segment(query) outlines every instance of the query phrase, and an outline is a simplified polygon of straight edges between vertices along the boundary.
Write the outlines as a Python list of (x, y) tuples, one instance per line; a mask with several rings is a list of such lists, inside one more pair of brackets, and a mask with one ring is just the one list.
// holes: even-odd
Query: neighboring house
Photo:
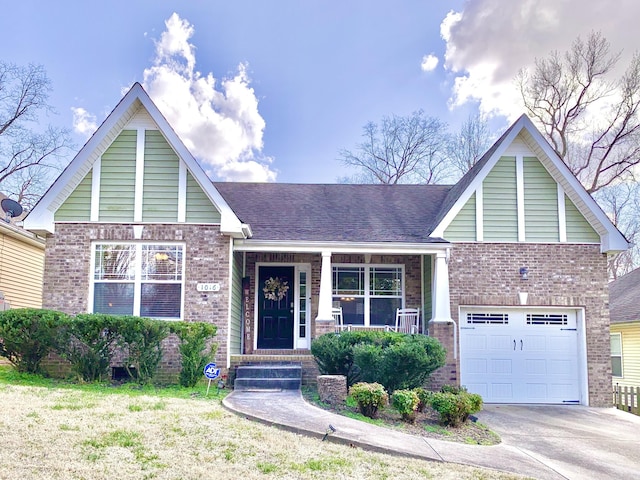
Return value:
[(610, 311), (611, 325), (610, 329), (612, 374), (614, 385), (633, 387), (640, 387), (640, 269), (637, 269), (617, 279), (609, 284), (610, 300)]
[[(6, 306), (13, 308), (22, 308), (29, 307), (40, 308), (42, 304), (43, 280), (45, 245), (44, 238), (39, 237), (21, 227), (19, 223), (23, 220), (24, 214), (15, 218), (7, 218), (4, 212), (0, 209), (0, 292), (4, 298), (4, 303), (0, 297), (0, 310)], [(5, 194), (0, 193), (0, 200), (7, 198)]]
[[(48, 237), (45, 274), (45, 306), (70, 312), (125, 313), (171, 319), (213, 322), (218, 326), (218, 365), (227, 368), (246, 362), (300, 361), (307, 375), (312, 375), (311, 340), (334, 329), (332, 306), (341, 305), (345, 322), (366, 327), (393, 324), (396, 307), (421, 307), (424, 331), (439, 339), (448, 350), (447, 365), (432, 375), (433, 384), (461, 383), (491, 402), (530, 403), (578, 403), (600, 407), (611, 404), (611, 376), (606, 255), (627, 249), (628, 243), (525, 116), (515, 122), (467, 175), (454, 186), (414, 185), (324, 185), (212, 183), (140, 85), (135, 83), (26, 219), (28, 229)], [(163, 368), (177, 367), (177, 357), (167, 347)]]

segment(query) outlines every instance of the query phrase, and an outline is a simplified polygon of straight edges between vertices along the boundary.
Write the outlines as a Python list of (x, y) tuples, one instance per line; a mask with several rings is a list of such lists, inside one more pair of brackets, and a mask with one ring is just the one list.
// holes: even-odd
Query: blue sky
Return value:
[[(351, 173), (337, 161), (340, 148), (353, 148), (360, 139), (363, 124), (391, 114), (405, 115), (420, 108), (450, 124), (452, 130), (477, 109), (492, 116), (495, 128), (503, 128), (523, 111), (511, 82), (517, 70), (554, 49), (564, 51), (575, 37), (599, 29), (626, 57), (640, 46), (640, 37), (632, 20), (640, 15), (640, 2), (620, 0), (615, 10), (595, 0), (538, 1), (464, 0), (247, 1), (161, 1), (51, 2), (26, 0), (4, 3), (0, 26), (5, 41), (0, 42), (0, 61), (43, 64), (53, 84), (50, 102), (58, 113), (44, 120), (71, 129), (78, 148), (112, 109), (125, 89), (137, 81), (142, 83), (184, 141), (214, 179), (328, 183)], [(421, 68), (426, 56), (433, 57), (429, 68)]]

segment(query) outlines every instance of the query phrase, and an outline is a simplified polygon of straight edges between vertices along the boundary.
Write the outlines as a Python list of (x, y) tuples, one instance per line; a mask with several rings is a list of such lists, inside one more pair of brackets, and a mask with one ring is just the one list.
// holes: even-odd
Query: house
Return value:
[[(345, 322), (366, 327), (392, 324), (396, 307), (420, 307), (424, 332), (440, 340), (448, 352), (446, 365), (432, 376), (433, 384), (461, 383), (491, 402), (530, 403), (578, 403), (597, 407), (611, 404), (611, 381), (606, 256), (627, 249), (628, 243), (525, 116), (516, 121), (457, 185), (324, 185), (212, 183), (140, 85), (134, 84), (25, 220), (30, 231), (46, 236), (45, 307), (70, 312), (125, 313), (171, 319), (213, 322), (218, 326), (218, 365), (229, 369), (246, 362), (299, 361), (308, 377), (314, 374), (310, 346), (312, 339), (333, 329), (332, 306), (342, 305)], [(166, 347), (164, 369), (177, 365), (170, 348)]]
[(640, 269), (637, 269), (609, 283), (610, 301), (610, 313), (611, 325), (610, 329), (612, 373), (613, 385), (619, 385), (623, 387), (640, 387), (640, 300)]
[[(38, 308), (42, 306), (43, 279), (45, 246), (45, 240), (24, 229), (20, 224), (24, 217), (24, 213), (14, 218), (6, 217), (4, 212), (0, 211), (0, 273), (0, 310), (7, 308), (24, 308), (29, 307)], [(0, 192), (0, 200), (4, 200), (7, 196)]]

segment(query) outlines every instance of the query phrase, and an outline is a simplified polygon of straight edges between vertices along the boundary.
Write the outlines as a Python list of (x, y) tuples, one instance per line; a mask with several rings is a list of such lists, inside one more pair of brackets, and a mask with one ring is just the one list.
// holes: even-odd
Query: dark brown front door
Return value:
[(261, 266), (259, 270), (259, 276), (256, 288), (258, 296), (258, 319), (259, 317), (257, 348), (262, 349), (293, 349), (294, 321), (293, 315), (294, 303), (294, 267), (273, 266)]

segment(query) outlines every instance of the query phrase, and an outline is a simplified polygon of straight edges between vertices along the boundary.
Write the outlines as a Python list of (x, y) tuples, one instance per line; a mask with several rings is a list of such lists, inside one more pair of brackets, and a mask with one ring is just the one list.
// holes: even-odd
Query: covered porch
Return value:
[(448, 261), (451, 244), (445, 242), (418, 244), (320, 244), (288, 245), (247, 240), (239, 240), (234, 245), (234, 276), (242, 280), (235, 283), (233, 304), (239, 305), (232, 313), (230, 320), (230, 364), (246, 363), (254, 359), (278, 361), (309, 355), (312, 340), (323, 334), (336, 331), (336, 321), (332, 313), (337, 306), (342, 309), (343, 329), (394, 329), (396, 322), (396, 309), (401, 308), (414, 308), (420, 311), (418, 333), (429, 334), (435, 324), (452, 324), (450, 309)]

